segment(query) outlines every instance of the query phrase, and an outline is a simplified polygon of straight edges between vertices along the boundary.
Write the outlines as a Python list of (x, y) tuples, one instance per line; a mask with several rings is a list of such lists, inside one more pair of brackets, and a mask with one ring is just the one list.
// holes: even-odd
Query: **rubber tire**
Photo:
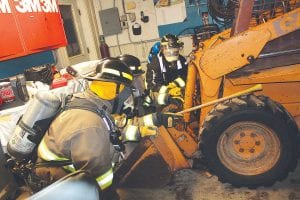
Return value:
[[(285, 110), (283, 106), (264, 96), (247, 95), (232, 99), (216, 105), (209, 113), (206, 117), (204, 122), (199, 132), (199, 147), (203, 155), (208, 168), (211, 172), (217, 176), (220, 181), (229, 183), (236, 187), (242, 187), (244, 186), (253, 189), (262, 186), (272, 186), (276, 181), (280, 181), (287, 177), (288, 173), (294, 170), (297, 164), (297, 144), (296, 136), (298, 133), (298, 128), (290, 114)], [(234, 123), (243, 121), (250, 121), (262, 123), (273, 130), (278, 136), (281, 147), (281, 154), (275, 165), (267, 171), (261, 174), (253, 175), (249, 176), (235, 173), (224, 166), (220, 160), (217, 153), (217, 144), (220, 137), (224, 130)]]

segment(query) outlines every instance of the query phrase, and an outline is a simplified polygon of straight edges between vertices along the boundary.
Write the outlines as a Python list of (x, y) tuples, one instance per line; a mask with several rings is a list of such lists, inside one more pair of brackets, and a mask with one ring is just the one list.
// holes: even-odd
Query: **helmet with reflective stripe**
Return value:
[(161, 46), (168, 46), (170, 48), (179, 48), (183, 47), (183, 42), (180, 41), (176, 35), (170, 34), (166, 34), (168, 35), (163, 36), (161, 40)]
[(133, 74), (134, 75), (138, 75), (144, 73), (144, 71), (142, 69), (140, 60), (136, 57), (132, 55), (126, 54), (122, 54), (117, 57), (118, 59), (124, 62), (128, 65), (130, 69)]
[(102, 60), (101, 61), (98, 65), (95, 73), (87, 76), (85, 78), (89, 80), (96, 80), (110, 82), (114, 82), (126, 85), (127, 86), (131, 85), (133, 78), (132, 72), (130, 70), (126, 63), (116, 58), (106, 58)]
[(161, 41), (161, 49), (163, 54), (165, 58), (168, 62), (173, 62), (177, 60), (178, 60), (179, 56), (179, 51), (183, 46), (183, 42), (179, 41), (178, 37), (172, 34), (168, 34), (164, 36), (163, 37)]

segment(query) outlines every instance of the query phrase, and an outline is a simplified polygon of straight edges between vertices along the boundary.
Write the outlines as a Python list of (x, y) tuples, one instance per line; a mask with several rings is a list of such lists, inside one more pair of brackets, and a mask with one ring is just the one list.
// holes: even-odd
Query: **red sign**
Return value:
[(63, 24), (59, 10), (57, 0), (0, 0), (0, 61), (48, 50), (55, 49), (59, 47), (66, 46), (67, 42), (63, 27)]

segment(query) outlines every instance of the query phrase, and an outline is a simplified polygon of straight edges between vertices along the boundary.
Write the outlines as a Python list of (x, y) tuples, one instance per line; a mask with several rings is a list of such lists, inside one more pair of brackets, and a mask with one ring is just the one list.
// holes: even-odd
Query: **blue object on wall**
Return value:
[[(185, 34), (191, 34), (193, 33), (183, 32), (185, 29), (192, 28), (196, 26), (200, 26), (203, 25), (201, 13), (202, 15), (202, 12), (207, 12), (207, 6), (206, 2), (208, 1), (204, 0), (206, 1), (198, 1), (200, 5), (196, 6), (197, 5), (189, 5), (189, 1), (185, 1), (187, 16), (186, 20), (183, 22), (165, 25), (158, 26), (159, 36), (160, 37), (161, 37), (169, 33), (176, 34), (174, 35), (179, 35), (180, 33), (184, 35)], [(208, 20), (211, 22), (211, 19)]]
[(19, 74), (24, 73), (24, 70), (35, 66), (38, 66), (46, 64), (53, 64), (55, 63), (55, 59), (54, 55), (52, 51), (44, 51), (46, 52), (42, 52), (21, 57), (8, 60), (0, 62), (0, 78), (5, 78)]

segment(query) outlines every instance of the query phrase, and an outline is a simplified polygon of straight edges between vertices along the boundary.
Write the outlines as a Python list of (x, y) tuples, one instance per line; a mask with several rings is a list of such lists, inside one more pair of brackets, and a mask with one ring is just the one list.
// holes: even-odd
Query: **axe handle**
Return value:
[(210, 102), (209, 102), (199, 105), (186, 109), (176, 113), (177, 114), (181, 114), (189, 112), (209, 106), (226, 100), (230, 99), (246, 94), (251, 93), (257, 91), (261, 91), (262, 89), (262, 85), (260, 84), (256, 84), (256, 85), (250, 88), (233, 94), (219, 99), (214, 100)]

